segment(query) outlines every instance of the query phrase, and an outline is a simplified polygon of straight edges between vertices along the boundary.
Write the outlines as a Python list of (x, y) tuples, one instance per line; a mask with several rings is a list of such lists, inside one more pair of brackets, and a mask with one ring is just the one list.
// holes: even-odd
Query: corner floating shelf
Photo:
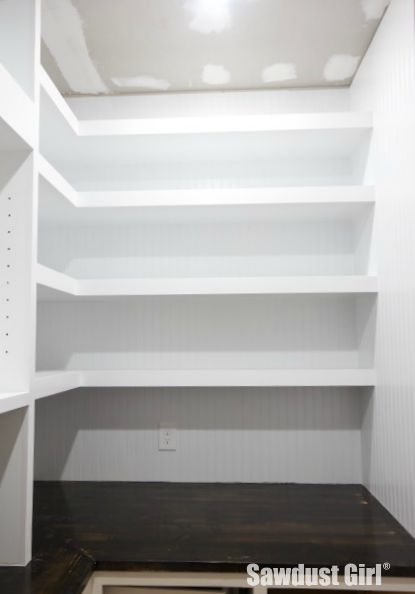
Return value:
[[(124, 189), (116, 190), (116, 180), (108, 186), (99, 187), (100, 176), (80, 187), (84, 168), (102, 172), (102, 167), (117, 169), (127, 163), (133, 168), (154, 164), (162, 171), (166, 164), (180, 162), (191, 168), (193, 163), (223, 162), (230, 157), (242, 163), (254, 159), (272, 164), (276, 159), (291, 159), (293, 163), (303, 159), (338, 159), (346, 163), (369, 138), (372, 127), (372, 114), (364, 112), (354, 112), (254, 115), (219, 117), (195, 117), (79, 120), (46, 73), (41, 71), (41, 150), (43, 157), (39, 159), (40, 197), (45, 199), (48, 213), (43, 222), (50, 224), (92, 224), (124, 222), (131, 215), (131, 208), (153, 208), (215, 206), (219, 207), (279, 205), (292, 208), (296, 218), (296, 206), (307, 207), (306, 216), (357, 218), (364, 208), (374, 205), (374, 187), (353, 185), (268, 187), (205, 189), (146, 189), (128, 179)], [(377, 295), (377, 277), (363, 275), (263, 277), (75, 278), (39, 264), (37, 268), (38, 300), (43, 301), (68, 301), (116, 299), (126, 297), (162, 295), (319, 294)], [(39, 372), (34, 383), (34, 394), (36, 398), (78, 387), (145, 386), (309, 386), (370, 387), (376, 383), (373, 369), (243, 369), (178, 369), (70, 370)], [(55, 198), (63, 198), (70, 207), (59, 212)], [(143, 210), (135, 216), (143, 217)]]
[(41, 132), (40, 145), (42, 154), (51, 160), (58, 169), (72, 179), (76, 170), (97, 167), (101, 172), (103, 166), (114, 168), (128, 164), (148, 168), (149, 164), (164, 167), (166, 163), (186, 163), (189, 168), (193, 163), (226, 162), (231, 154), (233, 160), (267, 162), (273, 162), (277, 159), (332, 158), (349, 159), (368, 137), (372, 128), (372, 113), (347, 111), (347, 112), (263, 114), (254, 114), (241, 116), (152, 118), (82, 120), (77, 118), (66, 101), (62, 97), (46, 73), (41, 71)]
[(32, 392), (35, 399), (41, 398), (80, 387), (373, 387), (375, 383), (375, 374), (373, 369), (145, 369), (139, 370), (104, 370), (70, 371), (43, 371), (37, 373)]
[(27, 392), (0, 392), (0, 414), (6, 413), (26, 406), (30, 403), (31, 399), (31, 395)]
[(151, 295), (219, 295), (242, 294), (355, 294), (370, 293), (375, 294), (377, 290), (377, 278), (372, 276), (337, 276), (247, 277), (154, 278), (126, 279), (77, 279), (38, 264), (37, 270), (38, 296), (40, 301), (66, 300), (68, 296), (76, 299), (85, 298), (96, 298)]
[(31, 393), (35, 400), (48, 396), (60, 393), (81, 387), (82, 383), (81, 374), (76, 371), (47, 371), (43, 372), (37, 372), (33, 383)]
[(369, 369), (196, 369), (174, 370), (157, 369), (153, 370), (93, 371), (84, 372), (87, 386), (145, 386), (149, 387), (188, 386), (234, 386), (238, 387), (247, 386), (303, 387), (324, 386), (369, 386), (374, 385), (374, 371)]
[(121, 191), (77, 191), (43, 156), (39, 156), (38, 167), (41, 182), (46, 183), (53, 192), (55, 197), (67, 200), (73, 206), (80, 209), (84, 214), (87, 209), (95, 213), (106, 208), (146, 208), (212, 206), (248, 206), (279, 205), (283, 206), (294, 205), (326, 206), (341, 205), (370, 205), (375, 203), (374, 186), (355, 185), (333, 186), (266, 187), (195, 189)]
[[(65, 198), (68, 202), (74, 206), (78, 206), (78, 194), (76, 191), (66, 180), (43, 156), (39, 155), (38, 160), (38, 171), (41, 183), (46, 182), (49, 187), (60, 197)], [(43, 188), (41, 184), (38, 192), (42, 195)]]
[(78, 119), (67, 102), (62, 96), (45, 70), (41, 67), (40, 80), (42, 92), (75, 134), (81, 137), (148, 136), (221, 134), (256, 132), (312, 131), (339, 130), (366, 130), (372, 128), (372, 114), (368, 112), (332, 112), (257, 114), (236, 116), (184, 117), (101, 119), (94, 120)]

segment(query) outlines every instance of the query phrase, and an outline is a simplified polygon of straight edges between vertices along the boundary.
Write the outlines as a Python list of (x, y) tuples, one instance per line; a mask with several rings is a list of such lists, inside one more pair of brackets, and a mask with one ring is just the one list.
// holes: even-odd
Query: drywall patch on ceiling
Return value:
[(143, 89), (163, 91), (170, 89), (170, 84), (167, 80), (145, 75), (140, 76), (132, 77), (112, 77), (112, 82), (118, 87), (133, 89)]
[(107, 93), (108, 89), (102, 80), (90, 56), (84, 35), (83, 24), (78, 12), (70, 0), (43, 0), (43, 40), (48, 49), (53, 56), (59, 69), (67, 83), (73, 92), (77, 93), (94, 94)]
[(361, 57), (345, 54), (337, 54), (330, 57), (325, 66), (323, 75), (325, 80), (332, 82), (343, 81), (352, 78), (355, 73)]
[[(348, 86), (353, 78), (343, 73), (324, 77), (324, 68), (331, 56), (341, 54), (353, 57), (364, 55), (379, 24), (380, 14), (388, 0), (131, 0), (44, 0), (42, 31), (49, 48), (42, 42), (42, 63), (64, 96), (103, 93), (107, 86), (110, 94), (157, 92), (161, 93), (212, 90), (236, 90)], [(230, 74), (228, 82), (205, 82), (201, 73), (205, 64), (223, 65)], [(62, 2), (77, 15), (77, 34), (72, 32), (71, 18), (62, 9)]]
[(184, 5), (186, 10), (190, 12), (192, 16), (189, 26), (191, 29), (202, 34), (220, 33), (231, 27), (231, 15), (229, 6), (226, 0), (187, 0)]
[(203, 67), (202, 78), (203, 82), (210, 85), (223, 85), (228, 83), (230, 79), (230, 73), (225, 67), (221, 65), (208, 64)]
[(390, 0), (361, 0), (361, 4), (363, 12), (365, 16), (366, 20), (377, 20), (381, 18), (383, 14), (390, 2)]
[(270, 83), (294, 80), (297, 78), (296, 66), (292, 63), (275, 63), (264, 68), (262, 72), (262, 81), (266, 83)]

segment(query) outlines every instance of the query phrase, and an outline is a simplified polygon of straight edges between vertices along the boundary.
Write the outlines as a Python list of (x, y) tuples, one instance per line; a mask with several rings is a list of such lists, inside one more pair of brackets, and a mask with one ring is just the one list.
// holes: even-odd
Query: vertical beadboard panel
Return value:
[(118, 301), (45, 302), (38, 305), (37, 363), (39, 369), (158, 369), (323, 368), (359, 368), (359, 350), (361, 338), (356, 318), (365, 324), (372, 302), (367, 303), (366, 311), (357, 316), (356, 305), (367, 298), (344, 295), (253, 295), (208, 296), (195, 296), (143, 297)]
[[(193, 276), (248, 276), (353, 274), (364, 259), (365, 245), (356, 255), (353, 221), (323, 215), (318, 219), (297, 214), (297, 220), (284, 212), (284, 208), (267, 210), (269, 221), (253, 214), (251, 221), (202, 221), (197, 214), (191, 219), (184, 217), (180, 220), (119, 225), (64, 227), (58, 226), (42, 228), (39, 243), (39, 255), (41, 263), (78, 278), (105, 278)], [(212, 211), (207, 210), (207, 216), (212, 216)], [(361, 219), (365, 218), (366, 213), (362, 213)]]
[(354, 82), (352, 89), (352, 101), (357, 109), (373, 109), (375, 126), (367, 173), (368, 181), (376, 181), (377, 199), (375, 225), (380, 295), (378, 301), (377, 346), (375, 356), (378, 385), (366, 411), (363, 433), (364, 481), (373, 492), (411, 533), (415, 535), (415, 279), (414, 269), (415, 255), (414, 241), (415, 219), (415, 76), (414, 67), (415, 37), (413, 0), (393, 0)]
[[(361, 482), (361, 441), (360, 437), (362, 394), (358, 389), (310, 389), (232, 388), (108, 389), (82, 389), (37, 402), (36, 421), (36, 478), (43, 480), (101, 480), (146, 481), (354, 483)], [(177, 428), (177, 451), (158, 451), (158, 428), (160, 423), (170, 423)]]

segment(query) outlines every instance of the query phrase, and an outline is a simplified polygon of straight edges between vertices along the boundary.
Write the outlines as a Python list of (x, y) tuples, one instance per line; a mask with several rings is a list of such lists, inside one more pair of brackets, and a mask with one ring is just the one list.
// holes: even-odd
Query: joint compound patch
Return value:
[(263, 82), (268, 83), (279, 82), (284, 81), (293, 80), (297, 78), (296, 66), (292, 63), (276, 63), (271, 65), (264, 68), (262, 72), (262, 78)]
[(343, 81), (352, 77), (355, 73), (360, 60), (360, 56), (356, 56), (345, 54), (337, 54), (330, 57), (325, 66), (323, 75), (326, 81)]
[(141, 88), (152, 90), (157, 90), (161, 91), (170, 89), (170, 85), (169, 81), (146, 75), (140, 75), (142, 76), (130, 77), (114, 77), (111, 79), (114, 84), (119, 87), (136, 88)]
[(223, 85), (229, 82), (230, 78), (230, 74), (228, 70), (224, 66), (220, 65), (206, 64), (203, 69), (202, 76), (203, 82), (210, 85)]

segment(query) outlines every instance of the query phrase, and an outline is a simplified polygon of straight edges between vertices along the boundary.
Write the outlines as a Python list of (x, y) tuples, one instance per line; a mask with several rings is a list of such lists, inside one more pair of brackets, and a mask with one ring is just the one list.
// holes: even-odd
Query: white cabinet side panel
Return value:
[(28, 338), (32, 322), (30, 309), (32, 302), (31, 267), (32, 249), (33, 180), (33, 156), (25, 152), (0, 153), (0, 293), (1, 297), (0, 308), (0, 391), (28, 391), (30, 376), (31, 342)]
[(31, 553), (32, 496), (33, 470), (32, 466), (33, 454), (33, 440), (34, 414), (33, 405), (0, 415), (0, 565), (25, 565), (30, 561)]

